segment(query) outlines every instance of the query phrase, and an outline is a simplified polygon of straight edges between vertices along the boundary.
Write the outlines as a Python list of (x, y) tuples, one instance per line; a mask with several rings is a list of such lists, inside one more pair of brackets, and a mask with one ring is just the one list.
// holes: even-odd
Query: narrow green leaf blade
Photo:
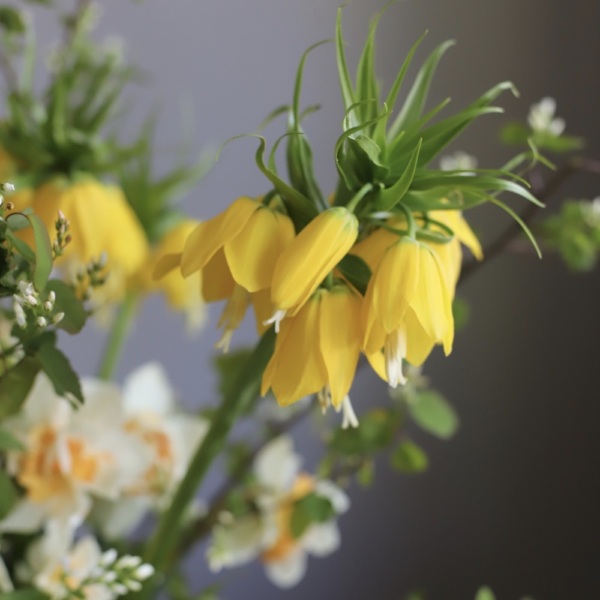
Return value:
[(78, 375), (73, 369), (67, 357), (54, 345), (50, 343), (41, 345), (37, 352), (37, 356), (44, 371), (51, 381), (55, 390), (58, 395), (66, 397), (73, 397), (83, 404), (84, 400)]
[(35, 266), (33, 278), (34, 285), (38, 291), (43, 290), (47, 283), (52, 267), (52, 251), (50, 239), (47, 229), (39, 217), (33, 213), (26, 216), (33, 229), (35, 244), (36, 245), (35, 252)]

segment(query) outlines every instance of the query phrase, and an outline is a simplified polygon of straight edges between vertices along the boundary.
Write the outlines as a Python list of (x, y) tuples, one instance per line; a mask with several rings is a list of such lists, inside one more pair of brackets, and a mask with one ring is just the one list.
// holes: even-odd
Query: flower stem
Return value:
[(108, 337), (107, 341), (98, 371), (98, 377), (104, 380), (108, 380), (112, 379), (126, 339), (130, 330), (139, 302), (139, 295), (131, 293), (127, 295), (120, 308)]
[(236, 375), (222, 402), (214, 415), (208, 432), (196, 451), (186, 473), (177, 490), (167, 511), (161, 516), (155, 532), (147, 544), (144, 560), (153, 565), (158, 573), (163, 572), (168, 564), (170, 556), (179, 541), (183, 538), (181, 527), (189, 505), (213, 461), (223, 448), (229, 433), (240, 415), (259, 394), (261, 376), (273, 351), (275, 335), (272, 327), (263, 336), (242, 368)]

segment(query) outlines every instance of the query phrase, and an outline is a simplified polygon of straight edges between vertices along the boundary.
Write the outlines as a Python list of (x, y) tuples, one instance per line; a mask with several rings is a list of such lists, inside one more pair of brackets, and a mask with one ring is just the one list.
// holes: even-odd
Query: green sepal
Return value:
[(337, 267), (344, 277), (364, 296), (369, 281), (371, 276), (371, 269), (363, 259), (358, 256), (352, 254), (348, 254), (338, 263)]
[(402, 473), (409, 474), (415, 474), (425, 471), (429, 465), (429, 461), (425, 452), (417, 445), (411, 441), (405, 440), (398, 445), (394, 450), (391, 456), (391, 464), (394, 469)]
[(401, 176), (392, 186), (382, 190), (378, 193), (375, 202), (375, 209), (383, 211), (390, 210), (401, 201), (411, 186), (415, 175), (423, 140), (420, 138), (413, 152), (409, 162), (406, 168)]
[(529, 228), (526, 224), (516, 212), (504, 203), (495, 198), (489, 198), (489, 201), (503, 209), (506, 212), (518, 223), (522, 230), (530, 241), (534, 248), (537, 254), (540, 259), (542, 258), (541, 250), (533, 234)]
[(35, 358), (25, 357), (19, 363), (3, 373), (0, 377), (0, 420), (17, 413), (26, 399), (33, 385), (36, 376), (40, 369), (40, 364)]
[(454, 436), (459, 426), (459, 420), (457, 414), (447, 400), (438, 393), (432, 390), (425, 390), (420, 392), (414, 402), (409, 403), (408, 407), (411, 418), (424, 430), (441, 439), (449, 439)]
[(53, 279), (48, 282), (46, 289), (49, 291), (54, 291), (56, 298), (54, 305), (54, 313), (64, 312), (64, 318), (56, 325), (70, 334), (75, 334), (82, 330), (89, 314), (85, 308), (82, 301), (78, 298), (72, 287), (60, 280)]
[(302, 536), (311, 524), (316, 523), (323, 523), (331, 519), (335, 516), (335, 511), (329, 499), (310, 492), (309, 494), (295, 502), (290, 521), (290, 529), (293, 537), (297, 539)]

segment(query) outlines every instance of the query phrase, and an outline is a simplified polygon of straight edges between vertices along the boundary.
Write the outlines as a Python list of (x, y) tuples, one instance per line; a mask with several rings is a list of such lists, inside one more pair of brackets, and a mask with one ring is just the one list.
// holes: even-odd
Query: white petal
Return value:
[(265, 563), (265, 571), (270, 581), (274, 584), (281, 588), (290, 588), (298, 584), (305, 574), (307, 567), (307, 557), (302, 548), (297, 548), (292, 551), (279, 560)]
[(140, 522), (151, 506), (151, 500), (146, 497), (135, 497), (133, 498), (123, 498), (114, 502), (106, 501), (97, 501), (92, 512), (92, 521), (97, 525), (103, 536), (110, 540), (127, 536)]
[(30, 533), (34, 532), (41, 527), (45, 516), (45, 506), (40, 503), (34, 503), (27, 500), (24, 500), (19, 503), (15, 507), (4, 520), (0, 521), (0, 532), (23, 533)]
[(264, 447), (257, 457), (254, 464), (254, 471), (261, 484), (275, 492), (283, 492), (289, 490), (292, 486), (298, 472), (301, 462), (301, 457), (293, 452), (293, 441), (291, 437), (286, 435), (282, 435), (274, 440)]
[(166, 415), (172, 411), (174, 403), (174, 395), (164, 370), (159, 363), (153, 362), (141, 366), (129, 375), (124, 384), (123, 391), (126, 410), (128, 414), (150, 411), (162, 415)]
[(330, 521), (322, 524), (312, 525), (301, 538), (301, 546), (308, 552), (319, 557), (327, 556), (339, 548), (340, 544), (340, 534), (336, 521)]
[(13, 585), (7, 570), (4, 561), (0, 555), (0, 592), (10, 592), (14, 590)]

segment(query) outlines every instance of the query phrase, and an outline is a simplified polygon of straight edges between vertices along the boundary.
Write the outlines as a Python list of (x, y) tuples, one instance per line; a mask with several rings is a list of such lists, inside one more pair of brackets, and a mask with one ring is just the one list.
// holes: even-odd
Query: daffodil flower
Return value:
[(337, 264), (348, 252), (356, 240), (358, 233), (358, 221), (354, 214), (344, 207), (333, 207), (322, 212), (303, 229), (282, 253), (278, 260), (273, 273), (271, 288), (271, 297), (274, 308), (274, 313), (269, 321), (274, 323), (278, 332), (281, 320), (288, 314), (292, 316), (298, 312)]

